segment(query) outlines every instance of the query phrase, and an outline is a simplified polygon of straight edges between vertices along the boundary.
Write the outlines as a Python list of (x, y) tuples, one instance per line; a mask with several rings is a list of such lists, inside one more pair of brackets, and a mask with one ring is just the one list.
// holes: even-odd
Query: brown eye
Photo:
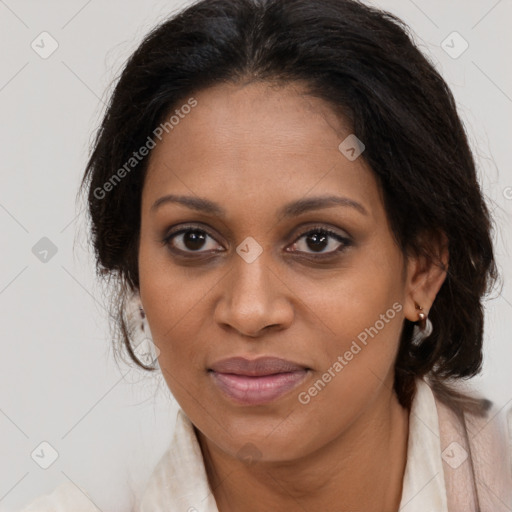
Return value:
[(163, 241), (166, 245), (170, 246), (171, 249), (186, 253), (200, 253), (215, 250), (218, 244), (210, 242), (208, 243), (209, 239), (215, 242), (212, 236), (202, 229), (192, 228), (183, 228), (168, 235)]
[[(322, 255), (332, 255), (337, 252), (341, 251), (351, 244), (351, 242), (348, 238), (344, 237), (333, 231), (325, 228), (313, 228), (299, 236), (299, 237), (292, 247), (300, 252), (313, 255), (317, 254)], [(303, 238), (304, 240), (300, 242)]]
[(188, 231), (183, 233), (183, 237), (182, 242), (185, 247), (190, 250), (195, 251), (200, 250), (204, 246), (207, 235), (203, 232), (198, 231), (194, 230), (195, 231)]

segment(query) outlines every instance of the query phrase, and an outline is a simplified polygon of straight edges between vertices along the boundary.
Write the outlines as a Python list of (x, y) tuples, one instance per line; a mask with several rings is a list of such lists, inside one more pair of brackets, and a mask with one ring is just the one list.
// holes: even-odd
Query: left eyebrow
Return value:
[(346, 197), (336, 196), (321, 196), (301, 199), (285, 205), (280, 211), (280, 216), (287, 218), (299, 215), (309, 211), (323, 209), (338, 206), (352, 207), (364, 215), (368, 215), (368, 213), (364, 206), (358, 202)]
[[(279, 210), (278, 215), (280, 217), (288, 218), (300, 215), (309, 211), (323, 209), (338, 206), (352, 207), (364, 215), (368, 215), (367, 211), (362, 204), (347, 197), (335, 196), (321, 196), (301, 199), (287, 204)], [(151, 207), (150, 211), (153, 212), (163, 205), (170, 203), (178, 203), (195, 210), (225, 218), (226, 214), (226, 210), (218, 204), (208, 199), (190, 196), (182, 196), (170, 194), (157, 199)]]

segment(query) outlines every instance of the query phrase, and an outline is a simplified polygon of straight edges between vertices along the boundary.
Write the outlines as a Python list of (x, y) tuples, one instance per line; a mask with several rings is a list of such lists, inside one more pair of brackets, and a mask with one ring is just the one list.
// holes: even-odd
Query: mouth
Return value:
[(262, 357), (254, 360), (250, 360), (240, 357), (236, 357), (223, 360), (214, 364), (208, 370), (216, 387), (226, 396), (237, 404), (244, 405), (260, 405), (274, 401), (281, 397), (299, 385), (305, 380), (311, 369), (305, 366), (283, 359), (271, 357)]

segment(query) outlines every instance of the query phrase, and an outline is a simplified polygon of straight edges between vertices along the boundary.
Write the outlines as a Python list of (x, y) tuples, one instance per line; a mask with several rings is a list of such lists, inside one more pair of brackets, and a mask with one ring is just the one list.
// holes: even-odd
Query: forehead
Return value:
[(147, 208), (164, 193), (183, 193), (212, 198), (225, 204), (247, 209), (248, 205), (268, 207), (269, 203), (280, 204), (301, 196), (337, 193), (368, 204), (370, 209), (379, 198), (377, 186), (373, 173), (362, 158), (350, 162), (337, 147), (351, 132), (348, 123), (323, 100), (308, 95), (300, 85), (275, 85), (260, 82), (243, 85), (224, 84), (203, 90), (193, 95), (198, 104), (187, 114), (182, 114), (178, 123), (158, 142), (151, 154), (143, 194), (143, 208)]

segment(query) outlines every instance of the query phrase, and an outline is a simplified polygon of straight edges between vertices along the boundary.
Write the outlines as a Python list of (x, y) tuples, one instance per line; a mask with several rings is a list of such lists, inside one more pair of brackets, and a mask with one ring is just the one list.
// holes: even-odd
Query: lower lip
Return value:
[(308, 372), (307, 370), (298, 371), (257, 377), (220, 373), (212, 371), (210, 372), (216, 385), (230, 398), (241, 404), (252, 405), (264, 404), (275, 400), (300, 384), (305, 378)]

